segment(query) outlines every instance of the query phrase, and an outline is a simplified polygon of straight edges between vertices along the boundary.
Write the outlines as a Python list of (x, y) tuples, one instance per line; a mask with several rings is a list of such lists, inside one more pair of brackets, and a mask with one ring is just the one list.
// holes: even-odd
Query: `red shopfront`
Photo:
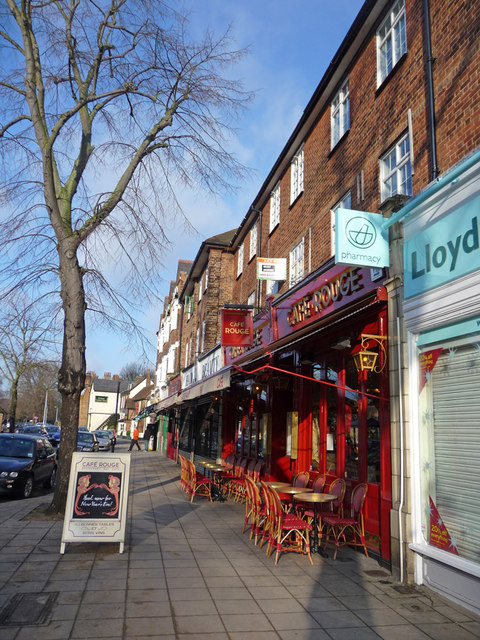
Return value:
[(383, 348), (379, 347), (376, 371), (357, 370), (354, 354), (361, 349), (362, 334), (387, 337), (387, 309), (384, 289), (378, 285), (383, 280), (373, 280), (371, 269), (338, 265), (315, 274), (299, 289), (274, 301), (269, 315), (258, 318), (254, 325), (254, 346), (249, 349), (226, 349), (227, 364), (232, 365), (232, 407), (236, 420), (232, 426), (230, 447), (239, 455), (263, 458), (267, 475), (277, 479), (289, 479), (298, 471), (309, 469), (312, 477), (317, 473), (327, 473), (327, 483), (335, 477), (344, 477), (347, 482), (347, 496), (358, 482), (367, 482), (366, 527), (370, 547), (386, 560), (390, 560), (390, 529), (391, 485), (388, 365)]

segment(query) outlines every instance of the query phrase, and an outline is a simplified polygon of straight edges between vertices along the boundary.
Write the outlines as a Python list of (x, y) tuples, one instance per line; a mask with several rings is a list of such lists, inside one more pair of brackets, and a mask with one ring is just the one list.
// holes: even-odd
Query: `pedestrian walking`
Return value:
[(137, 426), (135, 426), (133, 433), (132, 439), (130, 444), (129, 451), (132, 451), (134, 445), (136, 445), (139, 451), (141, 449), (138, 441), (139, 437), (139, 431)]
[(113, 454), (115, 448), (116, 442), (116, 429), (114, 428), (112, 432), (111, 445), (111, 450)]

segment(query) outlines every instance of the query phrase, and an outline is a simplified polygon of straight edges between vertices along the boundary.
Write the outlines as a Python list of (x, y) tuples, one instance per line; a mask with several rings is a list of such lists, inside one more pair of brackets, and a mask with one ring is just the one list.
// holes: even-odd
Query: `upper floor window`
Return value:
[(377, 81), (378, 87), (382, 83), (402, 56), (407, 52), (406, 26), (405, 0), (397, 0), (381, 25), (377, 32)]
[(257, 251), (258, 231), (258, 220), (252, 227), (250, 231), (249, 257), (249, 261), (250, 260), (255, 256)]
[(266, 296), (273, 295), (279, 293), (281, 286), (282, 282), (281, 281), (273, 280), (267, 280), (266, 283)]
[(202, 275), (199, 282), (198, 293), (198, 301), (200, 302), (202, 298), (203, 290), (203, 273)]
[(271, 193), (270, 202), (270, 226), (269, 231), (272, 232), (275, 227), (279, 224), (280, 220), (280, 182), (275, 187)]
[(208, 266), (205, 270), (204, 275), (204, 291), (206, 291), (208, 285), (208, 281), (209, 271)]
[(244, 245), (243, 243), (239, 246), (237, 254), (237, 277), (241, 275), (243, 271), (244, 253)]
[(247, 299), (247, 305), (252, 306), (252, 307), (255, 306), (255, 291), (254, 291), (250, 293)]
[(381, 202), (396, 194), (412, 195), (412, 178), (410, 148), (409, 137), (407, 132), (380, 160), (381, 190)]
[(349, 83), (347, 79), (335, 96), (331, 104), (331, 147), (334, 147), (350, 127), (350, 115), (349, 92)]
[(290, 267), (289, 277), (289, 281), (290, 287), (294, 285), (302, 279), (304, 274), (304, 238), (290, 251), (289, 267)]
[(292, 204), (299, 195), (303, 192), (304, 186), (304, 148), (302, 144), (301, 148), (294, 156), (291, 163), (291, 186), (290, 203)]
[(350, 191), (345, 194), (341, 200), (337, 202), (331, 210), (331, 255), (335, 255), (335, 213), (339, 208), (348, 209), (352, 209), (352, 204), (351, 193)]

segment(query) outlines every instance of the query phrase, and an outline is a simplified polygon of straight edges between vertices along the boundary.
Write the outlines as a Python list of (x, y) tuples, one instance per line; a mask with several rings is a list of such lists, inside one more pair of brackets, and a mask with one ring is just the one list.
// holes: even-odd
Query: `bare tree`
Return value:
[[(117, 308), (109, 317), (119, 317), (120, 309), (127, 310), (127, 285), (134, 286), (137, 300), (152, 283), (166, 242), (163, 217), (174, 211), (176, 188), (182, 184), (205, 186), (215, 192), (229, 188), (245, 171), (227, 149), (233, 118), (251, 97), (229, 73), (244, 52), (233, 49), (228, 34), (216, 40), (209, 33), (197, 44), (188, 39), (185, 20), (158, 0), (6, 0), (0, 7), (0, 139), (3, 157), (1, 191), (8, 205), (8, 218), (0, 229), (0, 248), (11, 258), (3, 275), (8, 286), (31, 286), (40, 293), (58, 289), (64, 318), (62, 359), (58, 381), (63, 403), (62, 439), (57, 486), (50, 510), (64, 513), (71, 456), (76, 447), (79, 401), (85, 378), (85, 310), (103, 313), (109, 304)], [(126, 275), (117, 292), (108, 286), (108, 270)], [(177, 208), (178, 224), (189, 225)], [(22, 250), (12, 250), (20, 242)]]
[(24, 298), (12, 294), (5, 299), (0, 320), (0, 369), (4, 378), (10, 384), (9, 429), (13, 434), (15, 427), (19, 386), (21, 380), (31, 376), (33, 370), (37, 364), (42, 353), (51, 348), (54, 317), (49, 309), (39, 309), (35, 306), (26, 303)]
[(142, 364), (132, 361), (123, 366), (119, 374), (121, 379), (133, 382), (138, 378), (147, 375), (148, 367)]
[(59, 363), (50, 361), (43, 361), (41, 360), (34, 363), (19, 382), (18, 389), (17, 416), (26, 420), (33, 420), (36, 416), (39, 420), (43, 415), (46, 405), (47, 411), (46, 418), (48, 423), (54, 423), (55, 420), (61, 417), (61, 398), (58, 393), (57, 386)]

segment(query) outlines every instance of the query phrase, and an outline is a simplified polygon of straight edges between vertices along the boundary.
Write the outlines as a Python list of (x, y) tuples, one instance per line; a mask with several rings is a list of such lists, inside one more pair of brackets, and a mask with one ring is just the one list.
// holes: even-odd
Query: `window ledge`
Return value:
[(456, 555), (432, 546), (424, 542), (419, 543), (410, 543), (409, 548), (421, 555), (442, 563), (469, 574), (480, 578), (480, 566), (479, 564)]
[(297, 202), (300, 199), (304, 192), (304, 190), (303, 188), (291, 203), (290, 202), (289, 208), (291, 209)]

